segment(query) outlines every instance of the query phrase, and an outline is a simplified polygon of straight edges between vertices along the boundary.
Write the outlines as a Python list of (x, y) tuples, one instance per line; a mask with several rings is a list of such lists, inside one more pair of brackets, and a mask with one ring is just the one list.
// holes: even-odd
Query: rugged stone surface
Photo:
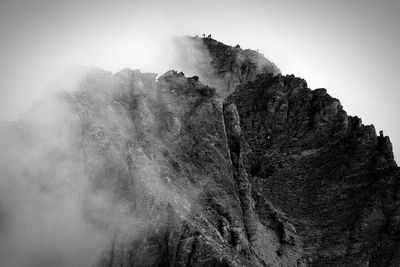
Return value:
[[(121, 187), (116, 196), (133, 196), (127, 201), (132, 204), (132, 213), (143, 220), (144, 231), (131, 243), (126, 244), (117, 237), (109, 256), (104, 259), (101, 266), (179, 266), (228, 265), (243, 265), (246, 260), (234, 255), (248, 248), (240, 202), (230, 162), (221, 106), (214, 89), (201, 84), (196, 77), (187, 78), (181, 73), (171, 71), (158, 78), (155, 84), (155, 76), (126, 70), (116, 74), (114, 79), (120, 85), (117, 91), (118, 99), (113, 101), (111, 108), (116, 114), (117, 122), (122, 118), (130, 118), (127, 122), (117, 124), (123, 134), (117, 138), (118, 146), (125, 150), (122, 162), (117, 164), (112, 162), (104, 164), (104, 153), (99, 162), (103, 167), (115, 169), (112, 173), (124, 173), (120, 176), (114, 174), (115, 186)], [(116, 137), (113, 133), (108, 134), (104, 124), (100, 140)], [(104, 169), (96, 180), (110, 182), (110, 178)], [(84, 118), (90, 118), (86, 124), (90, 124), (97, 115), (85, 113)], [(87, 112), (87, 104), (80, 99), (78, 103)], [(224, 237), (220, 231), (222, 222), (226, 223)], [(99, 121), (109, 122), (108, 117)], [(100, 166), (93, 169), (98, 172)], [(101, 146), (95, 142), (95, 147)], [(238, 247), (236, 251), (233, 244)], [(128, 112), (127, 116), (122, 112)]]
[(175, 41), (178, 53), (177, 58), (183, 69), (188, 70), (195, 75), (199, 76), (202, 82), (217, 89), (223, 99), (235, 91), (237, 86), (254, 80), (260, 74), (269, 74), (276, 75), (281, 72), (276, 65), (267, 59), (260, 53), (250, 49), (242, 49), (239, 45), (231, 46), (224, 44), (210, 37), (205, 38), (192, 37), (188, 36), (183, 38), (177, 38)]
[[(227, 103), (237, 106), (243, 138), (242, 152), (245, 169), (251, 176), (252, 195), (256, 203), (255, 209), (261, 223), (267, 227), (271, 222), (269, 217), (270, 207), (264, 203), (270, 202), (283, 214), (291, 225), (282, 224), (281, 231), (300, 243), (302, 249), (300, 263), (313, 266), (386, 266), (395, 265), (396, 253), (383, 253), (390, 247), (396, 251), (396, 235), (389, 233), (397, 213), (396, 200), (398, 189), (399, 171), (393, 157), (389, 138), (382, 135), (377, 137), (373, 126), (364, 126), (359, 118), (347, 116), (337, 99), (330, 97), (325, 89), (309, 90), (304, 80), (292, 76), (281, 76), (263, 75), (253, 82), (241, 87), (227, 99)], [(289, 251), (287, 247), (279, 253), (283, 255)], [(284, 244), (288, 241), (280, 240)], [(385, 243), (388, 247), (382, 248)]]
[[(96, 259), (90, 266), (396, 266), (400, 264), (400, 172), (394, 160), (390, 139), (381, 132), (378, 137), (373, 126), (364, 126), (358, 117), (348, 116), (338, 101), (327, 94), (325, 89), (310, 90), (305, 81), (292, 75), (282, 76), (275, 66), (256, 52), (228, 46), (209, 38), (193, 39), (209, 52), (212, 71), (200, 70), (199, 76), (186, 78), (182, 72), (169, 71), (156, 79), (158, 75), (125, 69), (114, 75), (105, 71), (91, 70), (80, 83), (79, 91), (59, 95), (57, 111), (55, 118), (60, 124), (55, 127), (53, 121), (39, 125), (32, 123), (41, 106), (25, 115), (19, 122), (1, 124), (0, 135), (25, 151), (27, 159), (12, 158), (0, 162), (4, 174), (17, 163), (22, 167), (15, 177), (31, 173), (24, 165), (33, 151), (42, 143), (47, 144), (40, 157), (50, 164), (31, 176), (36, 179), (42, 175), (56, 175), (63, 167), (88, 179), (80, 206), (86, 222), (106, 237)], [(67, 132), (69, 147), (59, 146), (41, 139), (49, 130), (58, 135)], [(10, 155), (16, 146), (1, 143), (1, 153)], [(108, 200), (99, 207), (97, 198), (105, 195)], [(58, 258), (58, 266), (72, 266), (62, 262)], [(41, 261), (35, 266), (48, 266)], [(6, 208), (0, 219), (7, 216)]]

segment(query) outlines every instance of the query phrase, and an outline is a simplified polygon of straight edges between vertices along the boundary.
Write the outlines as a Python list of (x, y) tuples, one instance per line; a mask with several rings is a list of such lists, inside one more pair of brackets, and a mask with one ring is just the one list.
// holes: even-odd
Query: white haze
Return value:
[(398, 51), (400, 36), (397, 26), (400, 22), (400, 2), (396, 0), (373, 1), (369, 0), (344, 0), (332, 1), (310, 0), (303, 1), (287, 0), (278, 1), (264, 0), (241, 1), (235, 0), (209, 1), (158, 0), (138, 1), (118, 0), (114, 1), (92, 0), (79, 1), (41, 0), (1, 0), (0, 5), (0, 91), (0, 120), (15, 120), (22, 111), (27, 109), (34, 100), (40, 100), (45, 94), (43, 89), (53, 77), (78, 66), (93, 66), (115, 72), (127, 67), (162, 73), (168, 69), (163, 64), (168, 51), (162, 42), (166, 37), (176, 35), (211, 33), (216, 39), (231, 45), (239, 44), (245, 48), (258, 49), (281, 69), (284, 74), (293, 74), (306, 79), (311, 89), (325, 87), (332, 96), (340, 100), (348, 114), (360, 116), (366, 124), (374, 124), (378, 130), (382, 129), (393, 141), (395, 154), (399, 155), (400, 128), (393, 117), (399, 113), (397, 79), (400, 73), (400, 55)]
[[(82, 136), (80, 119), (65, 102), (59, 101), (57, 96), (37, 104), (29, 113), (23, 115), (21, 123), (17, 124), (7, 133), (2, 133), (0, 160), (0, 201), (1, 211), (0, 266), (16, 267), (29, 266), (89, 266), (97, 261), (99, 257), (110, 245), (114, 231), (124, 231), (124, 235), (135, 235), (137, 219), (128, 215), (128, 205), (123, 202), (117, 202), (106, 192), (93, 192), (84, 163), (83, 155), (79, 148)], [(101, 228), (88, 221), (88, 214), (108, 227), (107, 229)]]
[[(155, 160), (148, 158), (137, 144), (125, 153), (126, 142), (131, 139), (136, 129), (132, 126), (131, 116), (115, 100), (118, 83), (113, 73), (87, 67), (79, 67), (66, 72), (52, 79), (41, 93), (34, 96), (43, 98), (21, 114), (16, 122), (3, 122), (0, 128), (0, 266), (14, 267), (79, 266), (93, 266), (108, 253), (116, 237), (130, 243), (147, 228), (165, 222), (155, 221), (139, 214), (132, 213), (132, 203), (130, 199), (135, 199), (137, 209), (146, 211), (149, 196), (161, 203), (169, 204), (179, 216), (184, 216), (190, 210), (191, 204), (185, 193), (172, 185), (166, 186), (160, 179), (160, 168)], [(127, 184), (128, 195), (127, 199), (113, 193), (113, 181), (118, 183), (119, 174), (111, 173), (105, 179), (110, 181), (110, 186), (95, 191), (96, 183), (91, 177), (93, 173), (107, 174), (104, 168), (108, 164), (118, 168), (129, 156), (136, 168), (133, 178), (136, 189)], [(160, 65), (166, 68), (179, 67), (174, 58), (179, 54), (172, 42), (163, 41), (163, 48), (168, 50)], [(208, 57), (205, 51), (192, 47), (197, 51), (191, 61), (194, 65)], [(105, 142), (96, 143), (92, 139), (105, 137)], [(190, 191), (191, 199), (196, 197), (198, 189)], [(155, 123), (152, 118), (148, 118), (147, 124)], [(191, 49), (192, 43), (186, 43), (186, 49)], [(126, 171), (126, 166), (121, 165), (121, 171)], [(104, 162), (104, 157), (109, 159), (111, 163)], [(166, 53), (162, 50), (153, 53)], [(147, 97), (152, 97), (150, 90)]]
[[(18, 1), (2, 0), (0, 4), (1, 59), (0, 66), (0, 121), (22, 120), (29, 131), (24, 131), (15, 123), (4, 122), (13, 131), (0, 133), (0, 219), (2, 226), (0, 232), (0, 266), (15, 267), (53, 265), (62, 261), (67, 266), (87, 266), (96, 262), (102, 253), (109, 248), (116, 232), (133, 240), (141, 230), (142, 218), (131, 216), (129, 202), (115, 199), (108, 191), (93, 191), (77, 141), (82, 134), (80, 117), (54, 95), (62, 91), (75, 92), (79, 86), (79, 80), (91, 65), (114, 73), (126, 67), (162, 74), (169, 69), (183, 70), (188, 75), (196, 75), (195, 69), (182, 69), (184, 64), (175, 61), (175, 52), (170, 43), (170, 37), (191, 34), (213, 33), (213, 37), (229, 44), (260, 50), (286, 73), (293, 73), (306, 78), (312, 88), (327, 87), (329, 93), (339, 98), (349, 114), (361, 116), (366, 123), (373, 123), (390, 135), (398, 154), (400, 131), (393, 117), (398, 113), (396, 79), (399, 73), (397, 46), (399, 42), (395, 9), (391, 8), (391, 1), (386, 1), (377, 9), (370, 3), (344, 1), (328, 8), (317, 1), (309, 1), (305, 4), (287, 0), (287, 5), (260, 1), (249, 2), (227, 1), (201, 3), (147, 1)], [(147, 186), (152, 194), (164, 196), (162, 201), (177, 202), (168, 195), (176, 196), (159, 182), (157, 167), (148, 162), (151, 168), (143, 169), (143, 173), (155, 178)], [(198, 52), (198, 58), (186, 59), (207, 66), (208, 58)], [(94, 225), (87, 217), (87, 213), (105, 225)], [(36, 102), (34, 110), (29, 108)]]

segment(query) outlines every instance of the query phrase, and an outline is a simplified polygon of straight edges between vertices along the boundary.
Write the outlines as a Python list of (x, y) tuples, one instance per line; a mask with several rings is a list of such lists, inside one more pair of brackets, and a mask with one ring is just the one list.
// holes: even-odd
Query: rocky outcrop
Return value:
[(224, 44), (210, 37), (206, 38), (192, 37), (187, 36), (183, 38), (178, 38), (174, 41), (178, 51), (177, 60), (180, 64), (182, 69), (189, 70), (194, 74), (199, 76), (201, 81), (210, 86), (216, 88), (218, 92), (223, 99), (235, 91), (237, 86), (249, 82), (254, 81), (258, 74), (267, 74), (278, 75), (280, 71), (275, 64), (264, 57), (260, 52), (248, 49), (242, 49), (239, 45), (231, 46)]
[[(347, 115), (338, 100), (328, 95), (325, 89), (310, 90), (305, 81), (292, 75), (282, 76), (274, 65), (257, 52), (225, 45), (210, 38), (189, 38), (208, 60), (204, 66), (198, 66), (199, 76), (187, 77), (181, 72), (171, 70), (160, 76), (135, 70), (125, 69), (115, 74), (99, 70), (91, 70), (80, 83), (79, 90), (57, 96), (55, 117), (38, 125), (36, 118), (48, 113), (45, 105), (39, 105), (18, 122), (1, 124), (0, 135), (11, 143), (1, 143), (1, 168), (10, 178), (25, 177), (34, 184), (44, 176), (53, 178), (67, 177), (65, 183), (75, 183), (79, 180), (75, 203), (86, 229), (102, 236), (101, 246), (96, 246), (96, 257), (87, 266), (397, 266), (400, 261), (398, 249), (400, 242), (400, 172), (393, 157), (391, 141), (382, 132), (377, 136), (373, 125), (363, 125), (360, 118)], [(59, 266), (74, 265), (58, 256), (52, 262)], [(54, 188), (43, 183), (38, 191), (45, 195)], [(34, 171), (28, 161), (44, 167)], [(24, 157), (13, 157), (16, 151), (24, 151)], [(2, 212), (0, 219), (5, 225), (7, 212)], [(20, 168), (20, 172), (12, 172), (16, 162)], [(35, 266), (46, 266), (41, 259)], [(1, 205), (7, 211), (8, 201)]]
[[(265, 204), (265, 197), (295, 226), (290, 233), (301, 242), (302, 254), (300, 263), (315, 266), (373, 266), (390, 265), (389, 261), (384, 261), (379, 255), (383, 243), (394, 248), (393, 237), (388, 234), (390, 222), (396, 216), (395, 197), (398, 191), (397, 183), (400, 173), (394, 160), (389, 139), (382, 135), (377, 137), (373, 126), (364, 126), (359, 118), (347, 116), (339, 101), (329, 96), (325, 89), (309, 90), (304, 80), (291, 76), (275, 76), (267, 75), (260, 77), (253, 82), (241, 87), (226, 100), (231, 105), (236, 105), (242, 125), (244, 165), (247, 172), (251, 174), (251, 181), (257, 214), (264, 225), (270, 225), (270, 221), (264, 221), (264, 214), (270, 213), (270, 206)], [(392, 257), (397, 258), (393, 252)]]
[[(117, 138), (118, 146), (126, 150), (123, 161), (118, 164), (99, 162), (109, 170), (100, 171), (100, 175), (110, 174), (110, 168), (115, 168), (115, 173), (126, 170), (123, 176), (111, 175), (118, 181), (115, 186), (120, 186), (122, 191), (116, 191), (115, 196), (132, 195), (132, 215), (143, 220), (144, 233), (127, 244), (116, 235), (109, 255), (103, 261), (103, 266), (164, 266), (168, 264), (172, 266), (203, 265), (239, 266), (248, 259), (233, 255), (248, 248), (240, 202), (236, 190), (236, 184), (232, 173), (222, 113), (222, 107), (214, 89), (200, 83), (196, 77), (187, 78), (181, 73), (170, 71), (160, 77), (156, 83), (152, 75), (125, 70), (121, 73), (116, 74), (114, 79), (120, 87), (116, 91), (118, 96), (124, 95), (123, 99), (113, 103), (111, 107), (119, 121), (123, 119), (129, 120), (114, 127), (123, 127), (117, 131), (124, 134)], [(116, 137), (113, 133), (108, 134), (104, 130), (102, 135), (106, 140)], [(91, 121), (97, 116), (90, 114)], [(101, 158), (109, 158), (102, 153)], [(100, 166), (93, 169), (98, 172)], [(147, 90), (142, 90), (143, 84)], [(107, 177), (108, 183), (112, 177)]]

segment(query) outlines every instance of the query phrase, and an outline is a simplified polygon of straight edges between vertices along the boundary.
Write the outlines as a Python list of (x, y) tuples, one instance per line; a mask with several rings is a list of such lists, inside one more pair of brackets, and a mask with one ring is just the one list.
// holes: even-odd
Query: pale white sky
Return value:
[(178, 0), (107, 1), (103, 0), (92, 1), (20, 0), (0, 0), (0, 120), (13, 119), (33, 101), (41, 98), (46, 94), (44, 88), (54, 76), (74, 67), (85, 65), (103, 68), (114, 72), (125, 67), (140, 68), (145, 71), (164, 72), (171, 66), (165, 39), (174, 35), (210, 33), (216, 39), (231, 45), (240, 44), (242, 48), (258, 49), (268, 58), (277, 64), (284, 74), (294, 74), (306, 79), (311, 89), (326, 87), (329, 93), (340, 100), (348, 114), (362, 116), (364, 124), (374, 124), (377, 130), (383, 129), (385, 134), (391, 136), (396, 156), (400, 157), (400, 126), (396, 118), (400, 112), (398, 83), (397, 79), (400, 75), (400, 56), (398, 50), (400, 46), (400, 0), (302, 0), (252, 0), (243, 1), (233, 0), (204, 0), (200, 1)]

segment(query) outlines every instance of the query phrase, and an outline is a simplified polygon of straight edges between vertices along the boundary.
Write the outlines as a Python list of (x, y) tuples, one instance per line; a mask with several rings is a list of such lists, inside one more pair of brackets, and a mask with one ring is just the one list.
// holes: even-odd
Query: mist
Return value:
[[(184, 220), (193, 209), (198, 214), (202, 213), (194, 204), (211, 177), (197, 177), (195, 185), (184, 172), (177, 171), (180, 167), (179, 160), (170, 152), (171, 148), (180, 150), (180, 144), (172, 145), (168, 139), (175, 140), (177, 135), (182, 135), (182, 118), (188, 110), (169, 97), (160, 97), (156, 83), (157, 73), (146, 73), (126, 68), (115, 73), (99, 68), (81, 66), (54, 76), (42, 90), (38, 91), (34, 88), (25, 98), (33, 103), (13, 121), (2, 122), (0, 129), (0, 212), (0, 265), (9, 267), (38, 266), (95, 266), (112, 262), (115, 247), (130, 247), (144, 239), (152, 232), (166, 233), (172, 215)], [(200, 38), (184, 38), (170, 37), (158, 42), (146, 51), (154, 56), (146, 58), (145, 69), (160, 70), (162, 75), (168, 69), (184, 70), (187, 76), (198, 75), (201, 82), (214, 86), (222, 97), (226, 97), (226, 79), (219, 77), (212, 65), (212, 57)], [(233, 58), (240, 63), (243, 58)]]
[[(397, 47), (400, 39), (394, 25), (398, 25), (398, 5), (387, 1), (378, 8), (369, 2), (365, 5), (343, 2), (326, 6), (315, 1), (299, 4), (294, 1), (277, 4), (267, 1), (255, 1), (250, 4), (228, 1), (189, 4), (183, 1), (172, 1), (167, 4), (156, 1), (116, 1), (110, 3), (103, 1), (5, 1), (0, 2), (1, 61), (0, 96), (0, 265), (9, 267), (30, 266), (91, 266), (106, 256), (116, 241), (130, 243), (140, 239), (150, 229), (161, 229), (170, 218), (163, 211), (171, 208), (178, 216), (185, 217), (191, 210), (201, 189), (195, 189), (187, 185), (181, 187), (179, 177), (167, 177), (154, 156), (163, 157), (163, 146), (153, 139), (160, 122), (154, 119), (146, 100), (139, 105), (140, 114), (134, 120), (122, 100), (126, 93), (118, 75), (132, 75), (121, 70), (125, 68), (135, 69), (160, 75), (171, 69), (184, 72), (186, 76), (198, 75), (201, 82), (217, 88), (222, 96), (227, 82), (214, 74), (209, 54), (201, 44), (188, 41), (177, 44), (173, 36), (211, 34), (217, 39), (234, 46), (239, 43), (243, 48), (258, 49), (281, 68), (283, 73), (291, 73), (306, 78), (311, 88), (326, 87), (331, 95), (340, 99), (348, 114), (361, 116), (366, 124), (373, 123), (393, 140), (396, 157), (399, 153), (400, 133), (398, 125), (393, 122), (393, 114), (398, 114), (396, 79), (399, 71)], [(137, 85), (148, 100), (154, 98), (154, 89), (139, 79)], [(137, 141), (148, 133), (147, 143), (154, 143), (153, 152), (146, 151), (146, 145)], [(100, 80), (89, 80), (99, 75)]]
[[(179, 217), (185, 217), (200, 189), (190, 188), (161, 175), (161, 167), (155, 157), (162, 158), (161, 144), (154, 138), (155, 130), (160, 127), (147, 106), (149, 102), (142, 102), (136, 111), (131, 111), (131, 90), (135, 90), (150, 101), (156, 101), (154, 93), (155, 88), (140, 76), (132, 83), (131, 78), (141, 74), (127, 69), (115, 74), (103, 70), (91, 68), (78, 68), (56, 78), (47, 86), (47, 94), (19, 117), (18, 121), (2, 123), (0, 129), (0, 266), (16, 267), (29, 266), (93, 266), (108, 258), (115, 245), (131, 244), (147, 235), (148, 231), (163, 231), (168, 224), (169, 216), (166, 212), (171, 210)], [(150, 138), (156, 144), (145, 143)], [(150, 78), (155, 79), (156, 74), (150, 74)]]
[(53, 77), (80, 66), (93, 66), (115, 72), (127, 67), (161, 74), (170, 68), (163, 64), (165, 57), (169, 57), (167, 46), (162, 43), (171, 36), (212, 34), (214, 38), (233, 46), (240, 44), (242, 48), (257, 49), (281, 68), (283, 74), (292, 74), (305, 78), (311, 88), (327, 88), (329, 93), (340, 100), (348, 114), (360, 116), (365, 124), (373, 124), (392, 138), (396, 157), (399, 153), (400, 128), (393, 123), (393, 114), (400, 113), (396, 102), (399, 97), (396, 85), (400, 68), (397, 50), (400, 38), (396, 27), (399, 23), (399, 1), (385, 0), (380, 2), (370, 1), (359, 2), (337, 1), (333, 3), (309, 0), (301, 4), (292, 0), (287, 0), (279, 2), (253, 0), (250, 5), (237, 1), (219, 1), (187, 2), (179, 0), (174, 0), (167, 3), (154, 0), (145, 2), (119, 0), (111, 3), (106, 1), (52, 1), (2, 0), (0, 4), (0, 30), (2, 38), (0, 45), (0, 67), (2, 71), (0, 81), (0, 121), (14, 120), (34, 102), (49, 94), (44, 89)]

